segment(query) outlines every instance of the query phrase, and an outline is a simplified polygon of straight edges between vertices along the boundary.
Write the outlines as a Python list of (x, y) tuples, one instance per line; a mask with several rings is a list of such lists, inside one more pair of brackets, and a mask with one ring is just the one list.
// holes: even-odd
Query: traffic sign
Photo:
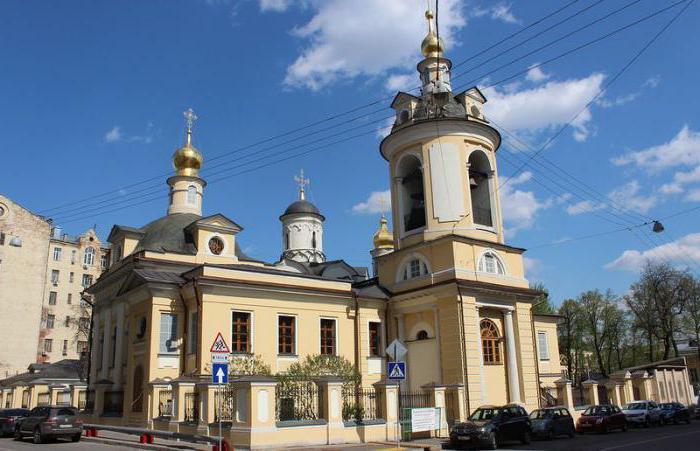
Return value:
[(218, 384), (228, 384), (228, 364), (224, 363), (214, 363), (212, 366), (212, 379), (213, 383)]
[(210, 352), (215, 353), (225, 353), (229, 355), (230, 351), (221, 333), (219, 332), (216, 337), (211, 347)]
[(388, 362), (388, 366), (387, 371), (389, 381), (390, 380), (406, 380), (406, 366), (405, 362), (401, 361), (396, 361), (394, 362)]
[(211, 360), (212, 364), (219, 363), (224, 363), (228, 364), (229, 362), (229, 354), (221, 353), (212, 353), (211, 356)]
[(398, 339), (394, 339), (389, 345), (386, 349), (386, 353), (391, 357), (391, 359), (396, 361), (401, 359), (407, 354), (407, 349), (403, 343)]

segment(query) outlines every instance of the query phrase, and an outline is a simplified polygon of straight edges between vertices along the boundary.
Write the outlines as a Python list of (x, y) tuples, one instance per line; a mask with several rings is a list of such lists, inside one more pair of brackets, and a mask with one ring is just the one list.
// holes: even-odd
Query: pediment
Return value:
[(235, 234), (243, 230), (243, 228), (232, 220), (221, 214), (215, 214), (195, 221), (186, 228), (187, 231), (192, 231), (195, 229), (201, 229), (225, 233)]

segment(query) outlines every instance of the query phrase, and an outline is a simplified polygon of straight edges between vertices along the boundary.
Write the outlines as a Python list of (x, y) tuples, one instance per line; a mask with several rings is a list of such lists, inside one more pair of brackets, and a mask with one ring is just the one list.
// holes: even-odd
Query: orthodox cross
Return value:
[(187, 128), (187, 143), (190, 144), (191, 140), (192, 130), (194, 123), (198, 118), (197, 116), (191, 108), (190, 108), (182, 113), (185, 119)]
[(294, 180), (296, 181), (299, 186), (299, 196), (300, 200), (304, 200), (305, 198), (305, 186), (309, 185), (310, 184), (310, 180), (308, 178), (304, 178), (304, 172), (301, 168), (299, 176), (294, 175)]

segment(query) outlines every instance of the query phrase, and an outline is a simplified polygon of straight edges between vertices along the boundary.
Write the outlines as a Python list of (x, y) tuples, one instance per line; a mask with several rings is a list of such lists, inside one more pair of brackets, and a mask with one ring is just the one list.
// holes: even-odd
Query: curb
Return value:
[(171, 451), (175, 450), (180, 451), (184, 449), (191, 449), (193, 450), (202, 449), (206, 448), (188, 448), (183, 446), (173, 447), (165, 445), (149, 444), (143, 444), (135, 442), (127, 442), (116, 439), (103, 438), (99, 437), (95, 438), (91, 437), (83, 437), (81, 441), (86, 442), (97, 443), (115, 446), (120, 446), (139, 449), (158, 451)]

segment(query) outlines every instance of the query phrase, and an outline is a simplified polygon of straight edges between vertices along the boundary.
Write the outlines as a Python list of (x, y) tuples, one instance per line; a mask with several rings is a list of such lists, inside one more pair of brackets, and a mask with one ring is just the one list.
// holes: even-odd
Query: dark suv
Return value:
[(530, 419), (524, 408), (515, 404), (503, 406), (482, 406), (472, 413), (468, 421), (456, 424), (450, 432), (450, 447), (479, 446), (485, 446), (490, 449), (496, 449), (498, 444), (511, 440), (517, 440), (525, 444), (530, 443), (531, 433)]
[(73, 442), (77, 442), (81, 439), (82, 429), (82, 421), (78, 419), (76, 409), (72, 407), (60, 406), (41, 406), (33, 409), (17, 423), (15, 430), (15, 439), (21, 440), (26, 436), (31, 436), (35, 444), (39, 444), (50, 438), (59, 438), (57, 437), (70, 438)]

